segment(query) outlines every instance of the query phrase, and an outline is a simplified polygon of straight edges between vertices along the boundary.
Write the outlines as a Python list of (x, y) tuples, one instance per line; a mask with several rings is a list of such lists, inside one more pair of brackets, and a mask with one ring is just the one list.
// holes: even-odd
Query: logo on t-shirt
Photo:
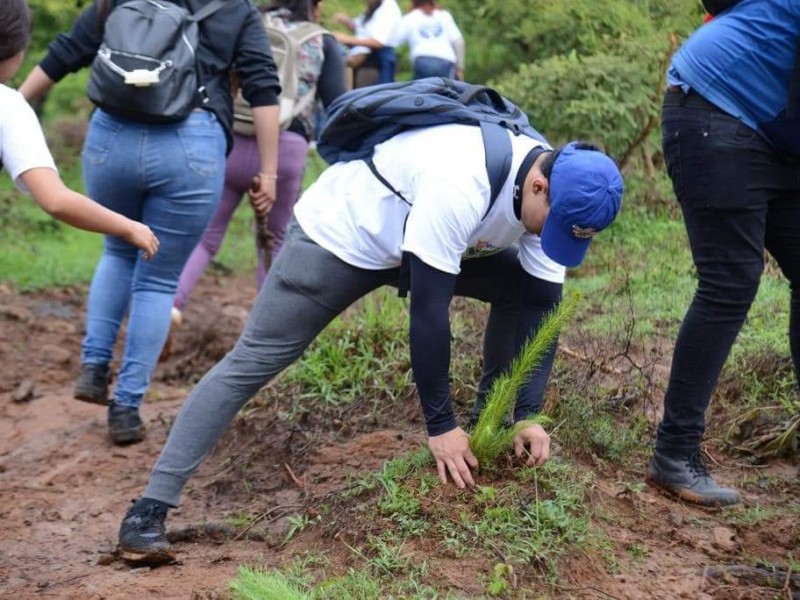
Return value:
[(420, 28), (419, 33), (421, 37), (428, 39), (435, 38), (441, 36), (443, 32), (443, 26), (439, 23), (435, 23), (428, 25), (424, 25)]
[(478, 241), (475, 245), (467, 249), (463, 256), (463, 260), (465, 260), (493, 255), (503, 250), (501, 247), (495, 246), (488, 242), (482, 241)]

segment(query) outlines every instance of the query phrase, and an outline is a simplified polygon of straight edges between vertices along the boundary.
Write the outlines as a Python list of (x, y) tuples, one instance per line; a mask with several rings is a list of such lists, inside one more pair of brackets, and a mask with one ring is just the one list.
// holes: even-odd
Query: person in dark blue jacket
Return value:
[(687, 501), (712, 507), (739, 503), (739, 493), (716, 483), (708, 474), (700, 448), (705, 426), (705, 412), (723, 366), (758, 289), (766, 248), (777, 262), (791, 286), (790, 346), (796, 374), (800, 368), (800, 131), (794, 140), (775, 136), (775, 130), (791, 131), (786, 115), (800, 101), (797, 80), (800, 75), (800, 4), (795, 0), (705, 0), (705, 8), (715, 17), (686, 40), (671, 62), (662, 116), (663, 149), (666, 163), (683, 215), (698, 276), (697, 290), (683, 322), (675, 346), (671, 374), (664, 402), (664, 413), (646, 478), (651, 485)]

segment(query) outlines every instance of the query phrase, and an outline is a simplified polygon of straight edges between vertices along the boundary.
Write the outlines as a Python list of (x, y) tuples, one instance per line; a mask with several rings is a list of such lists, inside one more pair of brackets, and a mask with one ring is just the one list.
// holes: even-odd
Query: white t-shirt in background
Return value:
[(307, 190), (296, 205), (295, 214), (300, 225), (310, 238), (348, 264), (361, 268), (375, 270), (400, 266), (402, 251), (412, 252), (432, 268), (458, 275), (462, 260), (491, 254), (518, 244), (520, 262), (526, 272), (547, 281), (560, 283), (564, 280), (565, 268), (551, 260), (542, 252), (539, 235), (527, 233), (514, 213), (513, 204), (514, 179), (520, 164), (529, 150), (542, 143), (530, 138), (510, 134), (513, 151), (511, 171), (491, 211), (483, 218), (491, 198), (480, 127), (466, 125), (445, 125), (411, 130), (398, 135), (376, 147), (373, 159), (377, 170), (410, 202), (411, 207), (391, 192), (376, 178), (362, 160), (331, 165)]
[(408, 42), (411, 61), (420, 56), (435, 57), (454, 63), (457, 59), (453, 44), (463, 37), (452, 16), (447, 10), (435, 9), (431, 14), (427, 14), (420, 9), (414, 9), (403, 17), (394, 34), (391, 45), (396, 47)]
[(30, 169), (43, 167), (57, 170), (54, 161), (46, 143), (41, 127), (34, 111), (20, 93), (0, 83), (0, 162), (11, 177), (19, 191), (29, 192), (19, 177)]

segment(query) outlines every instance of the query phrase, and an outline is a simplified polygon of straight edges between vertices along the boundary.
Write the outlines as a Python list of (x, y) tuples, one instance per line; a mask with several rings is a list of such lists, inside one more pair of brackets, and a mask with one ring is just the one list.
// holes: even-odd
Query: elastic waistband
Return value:
[(700, 108), (721, 112), (721, 109), (692, 90), (685, 94), (680, 88), (670, 87), (667, 91), (664, 98), (664, 106), (678, 106)]

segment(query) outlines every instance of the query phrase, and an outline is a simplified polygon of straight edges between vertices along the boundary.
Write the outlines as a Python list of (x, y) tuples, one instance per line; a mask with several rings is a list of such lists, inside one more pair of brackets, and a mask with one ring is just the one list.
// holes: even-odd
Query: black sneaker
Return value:
[(740, 502), (740, 496), (736, 490), (719, 486), (710, 476), (700, 451), (698, 450), (680, 457), (671, 457), (655, 452), (648, 466), (647, 483), (670, 495), (695, 504), (708, 507), (718, 507), (736, 504)]
[(138, 408), (119, 405), (115, 401), (109, 405), (108, 418), (108, 424), (110, 436), (113, 443), (117, 445), (125, 445), (134, 443), (140, 441), (144, 438), (144, 426), (140, 417)]
[(74, 398), (82, 401), (105, 406), (109, 404), (109, 397), (110, 369), (108, 364), (95, 364), (83, 363), (81, 367), (76, 383), (74, 394)]
[(126, 514), (120, 526), (117, 552), (119, 557), (126, 561), (138, 564), (154, 565), (175, 562), (175, 556), (166, 536), (165, 521), (169, 506), (157, 500), (142, 498), (133, 504)]

